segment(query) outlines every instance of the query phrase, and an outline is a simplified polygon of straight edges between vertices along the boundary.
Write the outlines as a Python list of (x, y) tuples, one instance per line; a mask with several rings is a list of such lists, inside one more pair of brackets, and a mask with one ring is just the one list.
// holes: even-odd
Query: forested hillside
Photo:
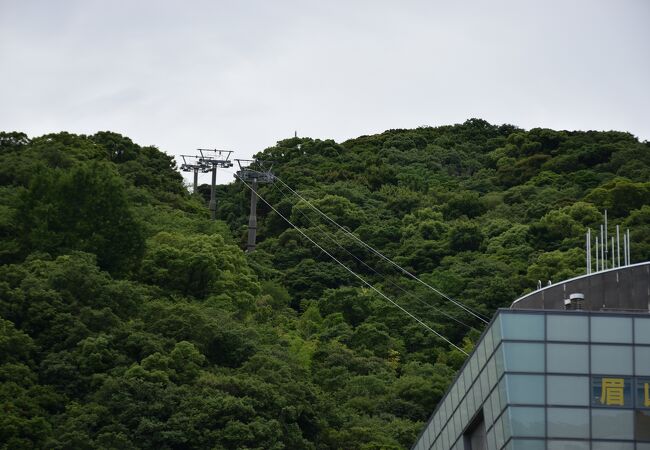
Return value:
[[(260, 200), (257, 252), (245, 254), (244, 247), (250, 193), (239, 181), (218, 187), (218, 221), (211, 222), (204, 197), (188, 193), (172, 158), (154, 147), (141, 147), (126, 137), (107, 131), (88, 136), (60, 133), (31, 138), (19, 132), (0, 133), (0, 448), (96, 449), (252, 448), (267, 449), (408, 448), (466, 357), (342, 269)], [(488, 317), (542, 280), (555, 281), (584, 272), (584, 231), (601, 223), (601, 210), (608, 208), (610, 224), (631, 228), (633, 262), (650, 259), (650, 145), (625, 132), (577, 132), (519, 128), (472, 119), (460, 125), (388, 131), (343, 142), (303, 138), (286, 139), (259, 153), (257, 158), (274, 161), (273, 171), (283, 181), (260, 187), (260, 195), (326, 250), (432, 328), (469, 353), (484, 324), (395, 268), (315, 212), (310, 202), (356, 236), (432, 286)]]

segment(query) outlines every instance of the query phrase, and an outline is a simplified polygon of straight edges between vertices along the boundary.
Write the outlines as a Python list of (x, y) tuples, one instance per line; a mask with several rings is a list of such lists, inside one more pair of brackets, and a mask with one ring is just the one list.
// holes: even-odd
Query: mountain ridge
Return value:
[[(154, 147), (143, 147), (116, 133), (102, 131), (91, 136), (58, 133), (32, 138), (18, 132), (0, 133), (0, 408), (0, 445), (10, 448), (409, 448), (465, 357), (347, 273), (260, 201), (259, 206), (257, 252), (244, 254), (249, 193), (239, 182), (217, 186), (218, 221), (210, 221), (204, 196), (189, 194), (172, 158)], [(650, 145), (624, 132), (578, 132), (520, 128), (472, 119), (462, 124), (386, 132), (342, 141), (290, 137), (258, 153), (256, 158), (274, 161), (273, 170), (282, 182), (259, 187), (261, 197), (359, 275), (468, 353), (479, 336), (482, 323), (389, 265), (314, 211), (313, 204), (359, 238), (439, 290), (488, 317), (542, 280), (558, 280), (584, 272), (584, 231), (600, 223), (603, 209), (608, 209), (611, 224), (631, 229), (633, 261), (650, 260)]]

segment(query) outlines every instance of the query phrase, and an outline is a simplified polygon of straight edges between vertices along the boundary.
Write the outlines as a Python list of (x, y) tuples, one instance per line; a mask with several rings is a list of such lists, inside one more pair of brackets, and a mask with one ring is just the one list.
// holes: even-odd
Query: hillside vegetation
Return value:
[[(218, 187), (218, 222), (210, 221), (204, 197), (188, 194), (172, 158), (154, 147), (141, 147), (126, 137), (106, 131), (90, 136), (61, 133), (32, 138), (17, 132), (0, 133), (0, 448), (123, 449), (255, 448), (266, 449), (408, 448), (466, 357), (353, 277), (260, 201), (257, 252), (243, 253), (250, 192), (239, 182)], [(468, 353), (483, 329), (480, 321), (406, 276), (316, 213), (307, 200), (349, 231), (426, 282), (488, 317), (542, 280), (558, 280), (584, 272), (584, 231), (601, 223), (601, 211), (607, 207), (611, 224), (631, 228), (633, 262), (650, 259), (650, 145), (625, 132), (576, 132), (496, 126), (475, 118), (460, 125), (388, 131), (343, 142), (303, 138), (284, 139), (256, 156), (274, 162), (273, 170), (283, 182), (260, 187), (261, 196), (335, 257)], [(304, 199), (297, 198), (286, 186), (296, 189)]]

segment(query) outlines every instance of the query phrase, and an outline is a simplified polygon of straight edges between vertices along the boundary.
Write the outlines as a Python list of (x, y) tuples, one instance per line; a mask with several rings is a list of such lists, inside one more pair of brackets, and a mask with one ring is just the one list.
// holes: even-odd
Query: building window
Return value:
[(528, 340), (544, 340), (544, 316), (541, 314), (504, 314), (501, 318), (502, 333), (503, 339)]
[(632, 346), (599, 345), (591, 345), (591, 371), (595, 374), (607, 374), (614, 373), (622, 375), (632, 375)]
[[(592, 444), (592, 450), (634, 450), (634, 444), (631, 442), (618, 442), (610, 441), (612, 442), (598, 441), (594, 441)], [(636, 448), (639, 449), (639, 447)]]
[[(636, 427), (635, 425), (636, 434), (635, 439), (645, 441), (650, 441), (650, 410), (636, 410), (635, 415)], [(650, 450), (650, 444), (648, 444), (648, 450)]]
[(589, 406), (589, 381), (588, 377), (572, 376), (548, 375), (547, 380), (548, 404), (553, 405), (580, 406)]
[(592, 437), (604, 439), (633, 439), (633, 410), (611, 409), (605, 409), (595, 408), (591, 410), (592, 418)]
[(486, 429), (482, 411), (481, 410), (472, 423), (468, 427), (463, 436), (464, 448), (466, 450), (487, 450)]
[(591, 342), (598, 342), (625, 343), (632, 343), (632, 318), (610, 317), (591, 317)]
[(584, 342), (588, 341), (588, 327), (589, 325), (587, 316), (572, 315), (565, 314), (561, 315), (547, 315), (547, 339), (550, 341), (575, 341)]
[(589, 364), (588, 363), (589, 359), (588, 346), (577, 344), (547, 344), (547, 368), (548, 372), (566, 373), (588, 373)]
[(519, 372), (544, 372), (544, 344), (507, 342), (502, 345), (505, 357), (505, 361), (506, 371)]
[[(530, 375), (506, 374), (506, 381), (509, 404), (544, 404), (545, 395), (544, 390), (544, 375)], [(585, 396), (588, 393), (585, 387)]]
[(589, 434), (589, 410), (580, 408), (548, 408), (548, 433), (549, 437), (571, 438), (588, 438)]
[(650, 376), (650, 347), (635, 347), (635, 375)]
[(509, 407), (508, 409), (512, 430), (513, 436), (532, 437), (536, 436), (543, 437), (545, 433), (545, 419), (544, 408), (540, 407)]
[(513, 439), (511, 442), (511, 447), (508, 447), (514, 450), (546, 450), (545, 441), (543, 440), (521, 439)]
[(635, 343), (640, 344), (650, 344), (650, 319), (644, 318), (634, 318), (635, 339)]
[(549, 440), (548, 443), (547, 450), (590, 450), (589, 442), (583, 441), (571, 441), (553, 440)]

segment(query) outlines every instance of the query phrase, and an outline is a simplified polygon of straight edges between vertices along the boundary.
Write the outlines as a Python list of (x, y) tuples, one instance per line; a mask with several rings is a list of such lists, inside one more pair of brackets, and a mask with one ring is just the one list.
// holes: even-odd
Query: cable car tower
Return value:
[(246, 251), (250, 253), (254, 251), (256, 246), (256, 232), (257, 226), (256, 209), (258, 198), (257, 192), (258, 184), (269, 184), (275, 182), (275, 176), (271, 173), (272, 162), (268, 161), (236, 159), (240, 169), (234, 177), (249, 185), (251, 189), (251, 198), (248, 231), (248, 235)]
[(197, 194), (198, 176), (198, 172), (205, 173), (210, 172), (210, 167), (205, 165), (200, 162), (198, 156), (186, 155), (181, 155), (183, 162), (180, 167), (180, 170), (187, 172), (193, 172), (193, 193)]
[(197, 149), (201, 155), (198, 158), (198, 163), (206, 168), (206, 172), (211, 171), (212, 175), (211, 186), (211, 191), (209, 207), (211, 214), (211, 219), (216, 221), (216, 202), (215, 191), (217, 168), (219, 167), (224, 168), (233, 167), (233, 162), (229, 160), (233, 152), (234, 151), (214, 149)]

